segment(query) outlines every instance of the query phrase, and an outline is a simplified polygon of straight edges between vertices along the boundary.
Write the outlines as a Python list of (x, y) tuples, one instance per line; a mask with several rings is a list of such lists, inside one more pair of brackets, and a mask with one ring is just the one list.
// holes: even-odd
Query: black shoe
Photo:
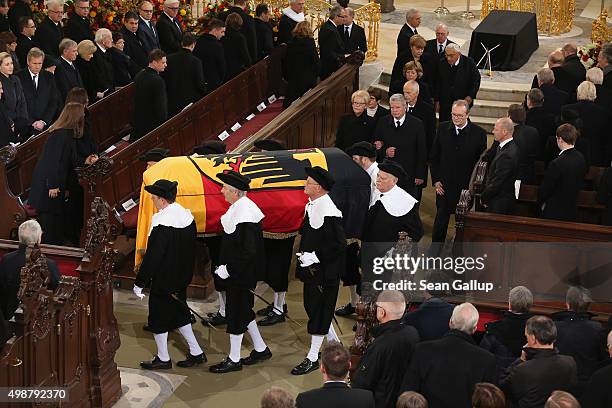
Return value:
[(227, 324), (227, 322), (226, 317), (222, 316), (219, 312), (215, 313), (217, 314), (209, 315), (210, 319), (206, 320), (207, 323), (213, 326), (218, 326)]
[(225, 360), (217, 364), (213, 365), (209, 367), (209, 371), (213, 373), (225, 373), (233, 371), (238, 371), (242, 370), (242, 365), (241, 361), (237, 362), (233, 362), (228, 356)]
[(177, 362), (177, 367), (187, 368), (191, 367), (195, 365), (199, 365), (207, 362), (207, 359), (205, 353), (201, 353), (201, 354), (196, 356), (192, 355), (189, 352), (186, 359), (181, 361)]
[(294, 375), (303, 375), (319, 369), (319, 361), (313, 362), (307, 358), (305, 358), (302, 362), (291, 370), (291, 374)]
[(261, 316), (268, 316), (271, 311), (272, 313), (273, 307), (271, 306), (267, 306), (263, 308), (258, 310), (256, 313), (256, 315)]
[(150, 332), (151, 332), (151, 331), (148, 325), (144, 325), (142, 329), (145, 331)]
[(252, 365), (257, 363), (271, 358), (272, 354), (269, 348), (267, 346), (265, 350), (261, 352), (257, 352), (256, 350), (252, 350), (249, 356), (245, 358), (243, 358), (239, 361), (244, 365)]
[(355, 323), (352, 328), (352, 331), (355, 332), (356, 332), (357, 328), (357, 323)]
[(265, 318), (256, 323), (261, 326), (270, 326), (279, 323), (285, 322), (285, 317), (286, 316), (277, 314), (273, 311), (271, 311)]
[(160, 360), (158, 356), (154, 356), (156, 357), (151, 361), (146, 361), (140, 362), (141, 369), (142, 368), (148, 370), (168, 369), (172, 369), (172, 364), (171, 360), (165, 361)]
[(355, 313), (355, 307), (350, 303), (348, 303), (348, 304), (335, 310), (335, 315), (338, 316), (345, 317), (343, 316), (348, 316)]

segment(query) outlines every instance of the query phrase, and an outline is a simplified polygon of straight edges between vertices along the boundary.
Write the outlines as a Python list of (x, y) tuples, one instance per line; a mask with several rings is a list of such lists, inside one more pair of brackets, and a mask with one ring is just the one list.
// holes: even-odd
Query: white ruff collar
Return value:
[(396, 185), (391, 190), (386, 193), (382, 193), (376, 189), (375, 194), (371, 202), (370, 207), (378, 201), (380, 201), (387, 212), (394, 217), (401, 217), (411, 211), (414, 206), (418, 201), (404, 190)]
[(194, 219), (189, 209), (186, 209), (176, 202), (169, 205), (165, 208), (159, 211), (153, 215), (152, 219), (150, 234), (153, 228), (159, 225), (175, 228), (184, 228), (190, 225)]
[(259, 223), (264, 217), (264, 215), (255, 203), (250, 198), (243, 196), (230, 206), (225, 214), (220, 218), (224, 232), (231, 235), (235, 230), (237, 225), (241, 223)]
[(310, 226), (314, 229), (319, 229), (324, 223), (324, 218), (329, 216), (342, 218), (342, 213), (336, 206), (328, 194), (326, 194), (316, 199), (308, 202), (306, 206), (306, 213), (308, 214)]
[(298, 14), (293, 10), (289, 7), (288, 7), (284, 9), (283, 10), (283, 14), (285, 15), (297, 23), (305, 21), (305, 17), (303, 12)]

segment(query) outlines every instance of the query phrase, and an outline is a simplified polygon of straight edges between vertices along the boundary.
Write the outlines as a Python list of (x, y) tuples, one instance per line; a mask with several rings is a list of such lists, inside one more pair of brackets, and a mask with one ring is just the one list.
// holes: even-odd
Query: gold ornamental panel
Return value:
[(538, 31), (541, 34), (554, 36), (569, 32), (572, 28), (575, 9), (575, 0), (482, 0), (481, 20), (485, 18), (492, 10), (505, 10), (531, 12), (536, 14)]

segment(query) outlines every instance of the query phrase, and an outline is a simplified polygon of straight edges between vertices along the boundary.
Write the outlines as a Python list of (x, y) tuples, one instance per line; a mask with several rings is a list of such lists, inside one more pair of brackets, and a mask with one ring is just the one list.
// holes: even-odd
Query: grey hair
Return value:
[(49, 9), (54, 9), (60, 7), (63, 9), (64, 5), (64, 1), (60, 0), (47, 0), (45, 3), (46, 8)]
[(545, 84), (550, 84), (554, 83), (555, 79), (554, 72), (549, 68), (541, 68), (537, 73), (537, 78), (540, 83)]
[(403, 87), (404, 88), (407, 86), (413, 91), (419, 92), (420, 91), (420, 87), (417, 81), (412, 80), (405, 82), (405, 83)]
[(466, 112), (466, 114), (469, 114), (470, 110), (470, 107), (468, 102), (463, 99), (460, 99), (453, 102), (452, 107), (457, 106), (461, 106), (465, 108)]
[(406, 300), (404, 295), (401, 291), (395, 290), (384, 290), (378, 295), (377, 299), (377, 303), (385, 303), (385, 310), (387, 314), (394, 319), (398, 319), (402, 317), (405, 311), (406, 307)]
[(344, 10), (346, 10), (349, 16), (354, 17), (355, 12), (353, 8), (348, 7)]
[(505, 130), (508, 134), (512, 135), (514, 130), (514, 124), (510, 118), (508, 117), (502, 117), (497, 120), (502, 130)]
[(454, 308), (449, 324), (450, 328), (458, 330), (470, 335), (474, 334), (479, 318), (479, 314), (477, 309), (470, 303), (465, 302), (459, 305)]
[(577, 99), (582, 100), (595, 101), (597, 94), (595, 85), (589, 81), (583, 81), (577, 88)]
[(246, 191), (241, 191), (243, 190), (238, 189), (233, 186), (226, 184), (225, 186), (233, 192), (239, 197), (243, 197), (246, 196)]
[(461, 53), (461, 48), (459, 44), (455, 43), (450, 43), (449, 45), (448, 43), (445, 49), (450, 49), (455, 51)]
[(30, 49), (30, 50), (27, 54), (27, 61), (29, 61), (33, 58), (37, 58), (41, 57), (44, 58), (45, 56), (45, 54), (40, 48), (34, 47)]
[(391, 102), (397, 102), (401, 103), (404, 106), (406, 106), (406, 102), (404, 97), (403, 94), (395, 93), (397, 94), (393, 94), (389, 99), (389, 104), (391, 104)]
[(601, 51), (600, 51), (608, 63), (608, 64), (612, 64), (612, 43), (607, 43), (602, 46)]
[(544, 101), (544, 95), (542, 91), (538, 88), (532, 88), (528, 93), (527, 95), (527, 99), (531, 102), (534, 107), (542, 106), (542, 105)]
[(330, 19), (332, 20), (340, 15), (343, 9), (343, 8), (341, 5), (337, 4), (330, 9), (329, 18)]
[(411, 8), (407, 10), (406, 15), (406, 21), (413, 17), (418, 13), (419, 13), (419, 10), (415, 8)]
[(31, 246), (37, 244), (41, 242), (42, 233), (42, 229), (39, 223), (35, 219), (31, 219), (24, 222), (19, 226), (18, 231), (19, 242), (23, 244)]
[(166, 6), (174, 4), (179, 4), (180, 2), (180, 0), (165, 0), (163, 5)]
[(586, 80), (591, 82), (596, 85), (602, 85), (603, 83), (603, 77), (604, 79), (603, 71), (601, 68), (597, 67), (593, 67), (586, 71)]
[(583, 287), (579, 286), (571, 286), (568, 290), (566, 294), (566, 302), (569, 306), (570, 310), (578, 312), (586, 312), (592, 302), (591, 292), (587, 289)]
[(435, 29), (439, 28), (443, 28), (447, 33), (448, 35), (449, 30), (447, 25), (443, 23), (440, 23), (435, 26)]
[(509, 295), (509, 302), (511, 311), (517, 313), (527, 313), (530, 309), (533, 304), (533, 296), (531, 291), (527, 287), (523, 286), (516, 286), (510, 290)]
[(64, 38), (59, 44), (58, 48), (61, 56), (64, 52), (64, 51), (70, 48), (77, 47), (78, 44), (73, 40), (68, 38)]
[(96, 30), (95, 38), (95, 42), (98, 43), (102, 42), (105, 38), (111, 38), (112, 40), (112, 33), (109, 29), (105, 28), (100, 28), (97, 32)]
[(545, 316), (538, 315), (534, 316), (527, 320), (526, 324), (525, 329), (526, 334), (530, 335), (534, 335), (539, 344), (548, 345), (552, 344), (556, 341), (557, 333), (556, 325), (549, 317)]

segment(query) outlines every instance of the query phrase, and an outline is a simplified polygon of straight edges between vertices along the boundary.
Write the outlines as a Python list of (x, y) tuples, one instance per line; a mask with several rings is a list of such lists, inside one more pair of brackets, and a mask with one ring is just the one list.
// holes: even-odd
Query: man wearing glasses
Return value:
[(159, 38), (155, 26), (152, 21), (153, 13), (153, 5), (148, 1), (143, 1), (139, 7), (139, 19), (137, 31), (137, 35), (143, 43), (143, 47), (147, 55), (151, 50), (160, 48)]
[(69, 14), (69, 17), (64, 28), (65, 37), (72, 39), (78, 43), (86, 39), (94, 41), (90, 25), (89, 16), (90, 5), (88, 0), (78, 0), (74, 2), (74, 11)]
[(179, 0), (166, 0), (164, 3), (163, 13), (160, 14), (157, 23), (157, 28), (159, 37), (159, 41), (161, 49), (168, 54), (175, 53), (181, 49), (182, 29), (179, 22), (176, 17), (179, 11)]
[(36, 42), (45, 53), (47, 55), (51, 55), (57, 59), (59, 56), (59, 44), (64, 37), (61, 21), (64, 13), (63, 7), (63, 3), (58, 0), (51, 0), (47, 2), (47, 15), (39, 26), (34, 37)]

